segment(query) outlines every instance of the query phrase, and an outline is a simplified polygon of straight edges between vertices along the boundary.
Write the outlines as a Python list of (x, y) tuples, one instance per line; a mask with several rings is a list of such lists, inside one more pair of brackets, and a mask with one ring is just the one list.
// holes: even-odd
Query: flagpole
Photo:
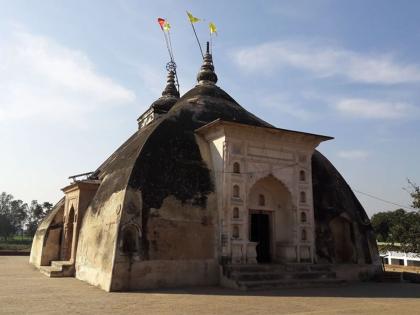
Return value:
[(200, 51), (203, 59), (204, 59), (204, 56), (201, 45), (199, 40), (194, 26), (192, 22), (191, 24), (192, 28), (194, 33), (199, 46)]
[(167, 34), (169, 41), (169, 45), (171, 53), (171, 60), (174, 61), (174, 57), (173, 52), (171, 40), (170, 32), (168, 29)]
[(173, 58), (170, 48), (167, 37), (162, 27), (162, 30), (164, 37), (167, 48), (171, 61), (173, 61)]
[[(169, 41), (169, 45), (171, 53), (170, 58), (171, 56), (171, 61), (175, 64), (174, 60), (174, 56), (173, 51), (171, 40), (170, 32), (168, 29), (167, 33)], [(180, 92), (180, 87), (178, 78), (176, 68), (176, 66), (174, 70), (176, 80), (176, 84), (178, 89), (179, 94)]]
[[(196, 32), (195, 28), (193, 24), (193, 21), (191, 19), (193, 18), (191, 14), (187, 11), (186, 12), (189, 18), (190, 22), (191, 25), (196, 39), (203, 59), (204, 59), (204, 56), (202, 48)], [(197, 20), (198, 22), (198, 19)]]
[(175, 75), (177, 88), (178, 88), (178, 92), (180, 91), (180, 87), (176, 69), (176, 64), (174, 60), (174, 58), (171, 40), (169, 28), (169, 26), (167, 30), (167, 35), (163, 26), (163, 25), (160, 20), (161, 20), (165, 23), (167, 23), (164, 19), (158, 18), (158, 23), (159, 23), (164, 36), (165, 41), (168, 52), (169, 53), (170, 61), (171, 62), (167, 63), (166, 67), (168, 71), (173, 71)]

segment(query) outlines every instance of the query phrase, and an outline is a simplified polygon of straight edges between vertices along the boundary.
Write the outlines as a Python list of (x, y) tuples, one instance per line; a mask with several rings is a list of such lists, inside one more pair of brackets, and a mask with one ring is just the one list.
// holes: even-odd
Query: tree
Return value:
[(13, 235), (15, 231), (15, 228), (12, 223), (10, 219), (7, 215), (3, 214), (0, 214), (0, 237), (2, 237), (6, 240), (7, 240), (9, 236)]
[(16, 229), (13, 218), (11, 210), (11, 204), (13, 200), (13, 196), (4, 192), (2, 192), (0, 196), (0, 236), (7, 240), (7, 238), (15, 233)]
[(27, 205), (21, 200), (15, 200), (12, 195), (2, 192), (0, 195), (0, 236), (6, 239), (10, 236), (14, 234), (19, 231), (23, 231), (24, 224), (27, 217)]
[(32, 200), (32, 201), (29, 207), (28, 220), (26, 227), (27, 227), (27, 231), (28, 235), (33, 236), (35, 233), (39, 224), (42, 220), (52, 209), (53, 205), (49, 202), (45, 202), (41, 204), (36, 200)]
[(25, 225), (29, 235), (33, 235), (35, 232), (41, 220), (52, 210), (53, 206), (51, 203), (47, 202), (40, 204), (34, 199), (29, 206), (21, 200), (15, 199), (12, 195), (5, 192), (0, 193), (0, 237), (6, 239), (20, 231), (20, 233), (24, 231)]
[(26, 203), (25, 203), (21, 200), (13, 200), (10, 205), (11, 207), (11, 212), (13, 220), (14, 225), (17, 231), (18, 230), (23, 231), (27, 217), (28, 217), (28, 207)]
[(49, 202), (44, 202), (42, 205), (42, 206), (44, 210), (45, 215), (44, 216), (48, 215), (51, 211), (53, 207), (53, 204)]
[(413, 199), (412, 203), (412, 207), (416, 209), (420, 209), (420, 188), (417, 184), (412, 181), (408, 179), (408, 182), (410, 186), (409, 188), (409, 192), (411, 196)]
[(400, 249), (407, 252), (415, 252), (420, 253), (420, 212), (408, 212), (402, 209), (398, 209), (394, 211), (384, 212), (380, 212), (372, 216), (371, 222), (374, 230), (376, 232), (378, 241), (386, 242), (391, 244), (400, 243)]

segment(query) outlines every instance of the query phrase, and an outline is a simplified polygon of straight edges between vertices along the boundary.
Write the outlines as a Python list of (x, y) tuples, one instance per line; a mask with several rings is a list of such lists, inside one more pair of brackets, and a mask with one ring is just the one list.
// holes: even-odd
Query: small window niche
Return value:
[(235, 198), (240, 198), (240, 190), (239, 185), (234, 185), (233, 187), (233, 191), (232, 196)]
[(236, 224), (234, 227), (233, 225), (232, 235), (233, 239), (239, 239), (239, 228)]
[(258, 205), (261, 206), (265, 206), (266, 204), (265, 196), (263, 194), (259, 194), (258, 199)]
[(133, 255), (138, 254), (139, 244), (139, 233), (137, 227), (131, 224), (126, 226), (122, 229), (122, 234), (120, 244), (120, 249), (123, 255)]
[(302, 223), (306, 223), (307, 221), (307, 216), (305, 212), (301, 212), (300, 217), (300, 222)]
[(302, 203), (306, 203), (307, 201), (306, 194), (303, 190), (301, 193), (300, 191), (300, 202)]
[(299, 175), (299, 177), (300, 181), (301, 181), (305, 182), (306, 180), (306, 172), (304, 170), (300, 170)]
[(238, 207), (234, 207), (233, 210), (233, 219), (239, 219), (240, 217), (239, 213), (239, 209)]
[(234, 162), (233, 167), (233, 173), (238, 174), (240, 174), (241, 170), (240, 169), (240, 164), (238, 162)]
[(302, 229), (301, 232), (301, 241), (307, 241), (307, 231), (304, 229)]

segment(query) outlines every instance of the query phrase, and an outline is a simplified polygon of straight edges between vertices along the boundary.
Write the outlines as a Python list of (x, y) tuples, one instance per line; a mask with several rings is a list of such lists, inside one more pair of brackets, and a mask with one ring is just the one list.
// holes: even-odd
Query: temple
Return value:
[(343, 178), (330, 162), (316, 149), (322, 142), (332, 140), (332, 137), (274, 127), (246, 110), (218, 86), (211, 54), (208, 49), (197, 77), (197, 85), (180, 97), (173, 70), (169, 70), (167, 84), (162, 94), (138, 120), (138, 130), (93, 172), (82, 179), (74, 178), (73, 182), (62, 189), (64, 196), (40, 225), (33, 240), (30, 262), (50, 277), (72, 276), (108, 291), (117, 291), (200, 285), (221, 285), (233, 288), (247, 289), (321, 285), (369, 279), (381, 271), (381, 263), (373, 231), (365, 211)]

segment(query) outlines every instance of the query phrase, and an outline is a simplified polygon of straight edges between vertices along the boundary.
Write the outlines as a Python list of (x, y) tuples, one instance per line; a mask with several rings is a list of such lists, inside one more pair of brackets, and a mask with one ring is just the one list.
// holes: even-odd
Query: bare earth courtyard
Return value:
[(353, 284), (341, 287), (281, 290), (274, 291), (242, 292), (219, 288), (198, 288), (143, 292), (119, 293), (108, 293), (73, 278), (47, 278), (28, 263), (28, 257), (0, 256), (0, 314), (61, 314), (65, 313), (78, 314), (205, 314), (368, 314), (415, 314), (420, 312), (420, 285), (405, 283), (367, 283)]

